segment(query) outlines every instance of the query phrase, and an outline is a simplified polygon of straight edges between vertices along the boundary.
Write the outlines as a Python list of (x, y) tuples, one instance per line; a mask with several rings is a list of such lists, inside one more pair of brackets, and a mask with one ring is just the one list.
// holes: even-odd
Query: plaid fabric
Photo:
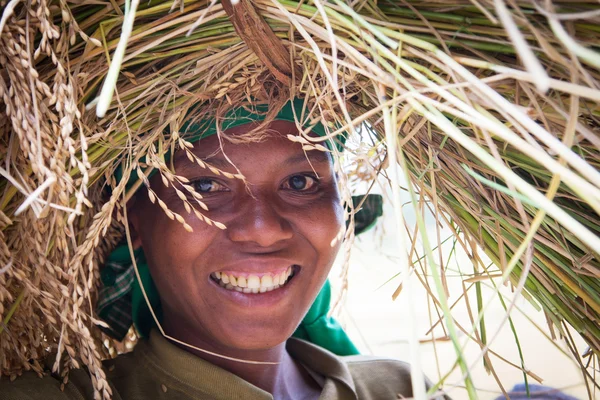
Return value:
[(110, 328), (101, 327), (104, 332), (118, 340), (122, 340), (124, 338), (132, 324), (131, 299), (131, 292), (136, 274), (130, 260), (127, 266), (116, 262), (109, 262), (103, 266), (101, 275), (103, 286), (100, 291), (96, 310), (99, 317), (108, 324)]

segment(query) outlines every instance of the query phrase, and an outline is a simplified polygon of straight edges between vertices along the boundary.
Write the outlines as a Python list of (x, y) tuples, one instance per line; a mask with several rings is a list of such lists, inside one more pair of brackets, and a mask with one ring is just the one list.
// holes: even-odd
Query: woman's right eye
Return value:
[(203, 178), (192, 182), (192, 185), (198, 193), (209, 193), (229, 191), (227, 187), (215, 180), (207, 178)]

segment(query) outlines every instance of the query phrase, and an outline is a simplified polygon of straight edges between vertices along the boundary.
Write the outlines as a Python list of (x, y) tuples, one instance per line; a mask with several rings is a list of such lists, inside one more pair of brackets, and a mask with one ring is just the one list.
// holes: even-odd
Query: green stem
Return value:
[(21, 302), (24, 297), (26, 290), (24, 287), (21, 292), (9, 310), (6, 316), (3, 321), (2, 326), (0, 326), (0, 334), (3, 332), (5, 327), (7, 327), (10, 320), (15, 312), (19, 306)]

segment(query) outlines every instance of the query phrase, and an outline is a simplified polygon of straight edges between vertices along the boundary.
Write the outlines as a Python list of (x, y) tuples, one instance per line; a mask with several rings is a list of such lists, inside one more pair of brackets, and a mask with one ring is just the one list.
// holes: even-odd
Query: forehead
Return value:
[[(237, 142), (235, 137), (247, 133), (254, 128), (255, 124), (248, 124), (229, 129), (225, 132), (232, 140), (214, 135), (201, 139), (193, 144), (191, 151), (195, 156), (215, 167), (229, 171), (233, 164), (243, 163), (245, 167), (266, 167), (266, 164), (283, 164), (287, 165), (303, 163), (331, 165), (332, 161), (329, 153), (317, 150), (306, 150), (302, 144), (288, 140), (287, 135), (298, 136), (298, 131), (294, 123), (286, 121), (274, 121), (267, 127), (263, 133), (264, 138), (259, 141), (251, 142)], [(175, 166), (178, 170), (182, 168), (186, 169), (195, 165), (188, 158), (185, 151), (179, 150), (175, 153), (174, 160)]]

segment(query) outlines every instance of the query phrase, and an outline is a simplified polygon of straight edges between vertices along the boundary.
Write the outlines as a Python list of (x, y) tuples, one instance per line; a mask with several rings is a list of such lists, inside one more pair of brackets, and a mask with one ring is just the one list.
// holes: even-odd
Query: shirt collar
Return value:
[[(186, 391), (193, 391), (215, 399), (224, 399), (240, 398), (241, 394), (245, 400), (272, 400), (272, 395), (229, 372), (193, 354), (178, 347), (166, 339), (157, 330), (152, 330), (149, 340), (142, 340), (136, 345), (135, 352), (136, 356), (142, 358), (155, 369), (170, 377), (179, 385), (185, 386)], [(290, 338), (286, 344), (286, 348), (292, 357), (311, 371), (322, 376), (325, 381), (320, 399), (340, 398), (357, 399), (356, 391), (350, 371), (345, 363), (334, 354), (320, 347), (300, 339)]]
[[(307, 368), (321, 375), (327, 379), (332, 379), (340, 383), (344, 388), (337, 387), (337, 390), (343, 390), (347, 395), (338, 398), (350, 398), (357, 399), (356, 389), (349, 368), (338, 356), (323, 348), (306, 341), (291, 337), (286, 344), (286, 348), (292, 357), (301, 363)], [(324, 392), (320, 399), (328, 398)], [(326, 384), (323, 389), (326, 391), (329, 385)]]

